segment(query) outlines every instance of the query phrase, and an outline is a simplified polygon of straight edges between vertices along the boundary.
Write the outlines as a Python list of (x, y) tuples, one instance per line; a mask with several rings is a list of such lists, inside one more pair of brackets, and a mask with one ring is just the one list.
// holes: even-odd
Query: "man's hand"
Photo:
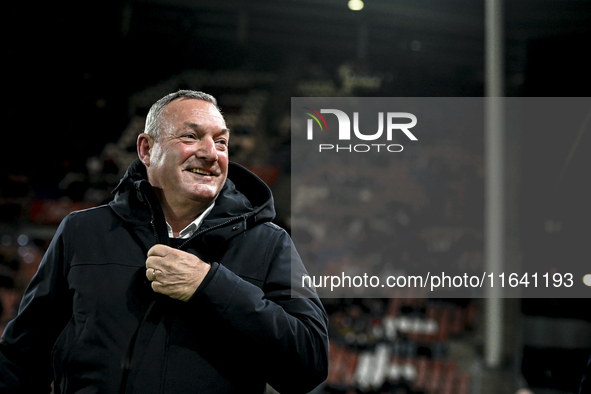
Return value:
[(152, 283), (152, 288), (155, 292), (163, 294), (175, 299), (188, 302), (212, 266), (204, 262), (194, 255), (162, 244), (157, 244), (148, 251), (146, 263), (146, 276)]

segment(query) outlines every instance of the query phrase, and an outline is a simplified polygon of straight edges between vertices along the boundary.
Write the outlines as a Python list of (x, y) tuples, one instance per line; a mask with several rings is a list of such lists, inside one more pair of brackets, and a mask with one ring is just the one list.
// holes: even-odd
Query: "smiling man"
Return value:
[(212, 102), (183, 97), (170, 102), (163, 110), (160, 116), (160, 132), (142, 133), (138, 139), (138, 152), (140, 159), (147, 167), (148, 180), (155, 189), (163, 208), (165, 214), (176, 235), (180, 230), (175, 230), (172, 222), (184, 226), (211, 205), (225, 184), (228, 170), (228, 149), (229, 133), (222, 115)]
[(281, 393), (310, 391), (325, 379), (328, 366), (327, 316), (315, 293), (296, 284), (306, 272), (287, 232), (271, 223), (274, 216), (273, 198), (268, 187), (250, 171), (228, 160), (228, 145), (230, 133), (213, 97), (202, 92), (180, 91), (164, 97), (152, 106), (137, 144), (139, 159), (132, 163), (115, 191), (115, 199), (108, 205), (70, 214), (62, 223), (24, 297), (17, 317), (7, 327), (0, 343), (0, 393), (49, 392), (52, 380), (55, 393), (264, 393), (267, 382)]

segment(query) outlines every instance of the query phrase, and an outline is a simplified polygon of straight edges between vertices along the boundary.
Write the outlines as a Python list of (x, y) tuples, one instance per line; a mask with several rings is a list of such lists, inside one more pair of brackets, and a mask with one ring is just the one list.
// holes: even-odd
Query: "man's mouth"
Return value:
[(210, 172), (202, 169), (196, 168), (190, 168), (192, 169), (188, 169), (188, 171), (202, 175), (209, 176), (214, 175)]

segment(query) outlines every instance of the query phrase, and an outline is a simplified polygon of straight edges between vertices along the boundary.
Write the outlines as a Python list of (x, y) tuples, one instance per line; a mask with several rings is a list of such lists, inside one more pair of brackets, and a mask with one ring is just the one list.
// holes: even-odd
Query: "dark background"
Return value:
[[(0, 191), (3, 221), (19, 222), (10, 205), (25, 191), (37, 198), (56, 199), (64, 196), (57, 184), (70, 172), (84, 169), (87, 158), (99, 154), (107, 143), (116, 141), (130, 119), (129, 96), (187, 69), (272, 71), (285, 83), (276, 83), (262, 133), (272, 139), (282, 110), (289, 108), (294, 82), (317, 68), (334, 75), (339, 65), (348, 62), (370, 73), (387, 76), (377, 96), (484, 96), (484, 2), (471, 0), (384, 0), (366, 1), (366, 8), (358, 13), (346, 9), (346, 1), (328, 0), (277, 1), (131, 0), (107, 2), (9, 2), (3, 11), (4, 93)], [(534, 266), (539, 258), (550, 254), (556, 258), (577, 258), (589, 265), (589, 227), (591, 124), (584, 128), (508, 136), (508, 143), (518, 147), (517, 159), (508, 163), (509, 171), (518, 171), (516, 231), (519, 235), (524, 264)], [(571, 0), (519, 0), (505, 2), (505, 56), (506, 96), (562, 97), (589, 96), (591, 86), (589, 51), (591, 40), (591, 2)], [(591, 320), (588, 300), (524, 300), (521, 309), (524, 315)], [(544, 356), (534, 352), (533, 360), (524, 371), (539, 384), (565, 388), (540, 371)], [(545, 229), (547, 221), (562, 223), (560, 236), (552, 238)], [(587, 349), (581, 350), (572, 374), (580, 373), (580, 360), (586, 358)]]

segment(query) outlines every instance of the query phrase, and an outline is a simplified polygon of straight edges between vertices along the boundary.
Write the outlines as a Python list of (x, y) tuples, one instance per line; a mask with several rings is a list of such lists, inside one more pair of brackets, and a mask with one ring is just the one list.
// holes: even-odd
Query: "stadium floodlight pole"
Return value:
[[(505, 117), (503, 105), (504, 87), (504, 67), (503, 0), (485, 0), (485, 135), (485, 228), (485, 248), (484, 255), (486, 272), (497, 275), (504, 271), (505, 245), (505, 184), (504, 151)], [(485, 334), (484, 353), (486, 367), (496, 368), (500, 365), (502, 360), (504, 315), (502, 292), (500, 287), (485, 288)]]

